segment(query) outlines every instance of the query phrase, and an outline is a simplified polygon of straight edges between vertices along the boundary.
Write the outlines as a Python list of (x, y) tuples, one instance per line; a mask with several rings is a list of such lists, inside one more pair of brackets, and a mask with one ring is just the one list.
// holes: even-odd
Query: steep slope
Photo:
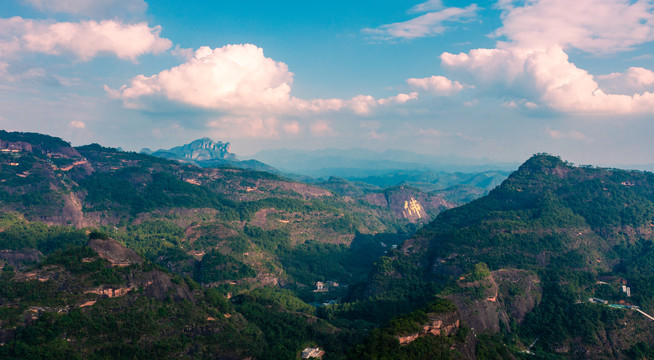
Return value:
[[(545, 357), (557, 355), (566, 358), (630, 358), (632, 354), (653, 351), (647, 344), (654, 343), (654, 321), (627, 306), (634, 305), (649, 313), (654, 311), (654, 232), (654, 174), (641, 172), (573, 166), (556, 157), (541, 154), (531, 158), (489, 195), (463, 206), (442, 213), (403, 245), (401, 251), (393, 253), (385, 271), (403, 279), (418, 276), (456, 304), (464, 321), (481, 334), (513, 333), (503, 341), (516, 353), (538, 338), (531, 351)], [(373, 277), (370, 289), (379, 296), (390, 291), (397, 291), (397, 286), (382, 277)], [(603, 300), (591, 302), (588, 298), (599, 298)]]
[[(357, 335), (336, 328), (312, 315), (316, 310), (286, 292), (277, 290), (248, 292), (231, 302), (214, 288), (203, 288), (188, 278), (182, 278), (162, 270), (110, 238), (98, 233), (92, 234), (87, 246), (79, 246), (49, 254), (40, 264), (18, 270), (5, 265), (0, 274), (0, 358), (57, 358), (64, 359), (111, 358), (156, 358), (267, 359), (286, 359), (295, 357), (301, 345), (309, 341), (320, 341), (331, 352), (339, 351), (339, 347), (349, 343)], [(262, 316), (261, 312), (273, 313), (273, 317)]]
[[(165, 159), (108, 148), (95, 144), (74, 148), (59, 139), (37, 133), (0, 133), (3, 146), (2, 175), (5, 181), (0, 182), (0, 206), (5, 212), (1, 220), (7, 225), (0, 231), (0, 248), (11, 252), (29, 248), (48, 254), (55, 246), (55, 242), (79, 244), (76, 239), (63, 241), (56, 232), (66, 233), (65, 226), (100, 228), (122, 243), (171, 270), (209, 286), (222, 286), (227, 292), (262, 286), (280, 284), (297, 289), (308, 302), (330, 296), (342, 296), (347, 291), (345, 286), (334, 292), (312, 293), (309, 289), (317, 280), (348, 284), (364, 281), (374, 260), (392, 246), (397, 246), (415, 230), (414, 222), (425, 221), (450, 203), (424, 200), (420, 192), (393, 190), (388, 193), (389, 202), (383, 207), (349, 198), (320, 187), (287, 180), (275, 174), (236, 168), (204, 168)], [(214, 152), (227, 151), (210, 144), (199, 148)], [(55, 225), (41, 230), (40, 222)], [(365, 245), (361, 247), (349, 248), (352, 242)], [(426, 210), (420, 206), (432, 203), (436, 204)], [(197, 160), (206, 155), (197, 154)]]
[(327, 181), (315, 182), (315, 184), (349, 199), (390, 210), (396, 217), (408, 220), (413, 223), (422, 224), (429, 222), (436, 215), (442, 211), (461, 205), (483, 195), (483, 189), (468, 188), (462, 191), (459, 186), (438, 191), (426, 192), (414, 187), (401, 185), (388, 187), (384, 189), (361, 182), (351, 182), (342, 178), (330, 177)]

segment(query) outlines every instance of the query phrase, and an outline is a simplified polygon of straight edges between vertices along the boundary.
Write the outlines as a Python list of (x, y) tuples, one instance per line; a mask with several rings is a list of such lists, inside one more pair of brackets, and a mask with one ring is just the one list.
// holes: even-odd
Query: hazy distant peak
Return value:
[[(215, 141), (207, 137), (205, 137), (193, 141), (187, 144), (169, 149), (160, 149), (151, 153), (151, 155), (161, 157), (172, 159), (180, 159), (198, 161), (204, 161), (221, 159), (222, 160), (236, 160), (236, 156), (231, 151), (231, 144), (228, 142)], [(143, 153), (149, 149), (143, 149)]]

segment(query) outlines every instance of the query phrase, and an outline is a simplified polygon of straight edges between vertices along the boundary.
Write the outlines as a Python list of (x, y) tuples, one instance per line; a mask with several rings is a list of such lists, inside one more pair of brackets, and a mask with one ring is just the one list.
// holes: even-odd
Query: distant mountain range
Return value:
[(171, 160), (193, 164), (204, 168), (219, 167), (231, 167), (264, 171), (283, 175), (289, 178), (321, 186), (330, 186), (329, 179), (335, 177), (355, 183), (373, 185), (379, 190), (395, 186), (410, 186), (424, 192), (440, 191), (457, 186), (462, 187), (457, 192), (471, 194), (472, 198), (465, 194), (458, 200), (468, 201), (489, 191), (501, 183), (518, 164), (506, 163), (494, 163), (489, 160), (478, 160), (438, 157), (398, 150), (391, 150), (381, 153), (358, 148), (344, 150), (328, 149), (308, 151), (283, 149), (262, 151), (256, 154), (253, 159), (242, 161), (232, 152), (229, 142), (215, 141), (206, 137), (184, 145), (155, 151), (145, 148), (140, 153)]
[(439, 156), (420, 154), (408, 151), (398, 150), (388, 150), (383, 153), (361, 148), (341, 149), (331, 149), (309, 150), (285, 149), (267, 150), (256, 153), (251, 157), (268, 164), (284, 172), (304, 175), (316, 178), (326, 178), (333, 176), (345, 178), (375, 176), (393, 171), (403, 170), (408, 171), (472, 172), (480, 172), (492, 170), (512, 171), (518, 168), (518, 163), (499, 162), (488, 159), (470, 159), (453, 156)]

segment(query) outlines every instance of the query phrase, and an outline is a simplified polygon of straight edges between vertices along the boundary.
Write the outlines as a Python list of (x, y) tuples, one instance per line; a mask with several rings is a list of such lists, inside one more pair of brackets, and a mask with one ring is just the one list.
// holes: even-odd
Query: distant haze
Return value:
[[(548, 0), (508, 1), (439, 0), (298, 2), (294, 1), (64, 0), (3, 0), (0, 9), (0, 130), (44, 132), (79, 145), (94, 143), (136, 151), (142, 148), (167, 149), (205, 137), (231, 143), (235, 154), (254, 154), (267, 149), (370, 149), (380, 153), (379, 161), (426, 163), (384, 153), (391, 148), (434, 156), (440, 166), (488, 164), (465, 159), (496, 159), (500, 162), (520, 163), (537, 153), (556, 154), (574, 163), (652, 169), (654, 122), (654, 0)], [(437, 158), (452, 153), (454, 158)]]

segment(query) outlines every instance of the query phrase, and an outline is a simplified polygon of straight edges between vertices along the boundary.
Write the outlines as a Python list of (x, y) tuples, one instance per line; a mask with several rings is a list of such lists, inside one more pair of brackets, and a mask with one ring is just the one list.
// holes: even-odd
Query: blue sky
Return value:
[(304, 149), (365, 147), (373, 150), (400, 149), (429, 154), (521, 161), (537, 152), (550, 152), (576, 163), (620, 166), (654, 163), (654, 63), (654, 0), (611, 0), (383, 1), (265, 1), (23, 0), (5, 0), (0, 10), (0, 127), (7, 130), (36, 131), (59, 136), (77, 145), (95, 142), (131, 150), (171, 147), (205, 136), (231, 143), (236, 154), (250, 154), (269, 148), (300, 148)]

